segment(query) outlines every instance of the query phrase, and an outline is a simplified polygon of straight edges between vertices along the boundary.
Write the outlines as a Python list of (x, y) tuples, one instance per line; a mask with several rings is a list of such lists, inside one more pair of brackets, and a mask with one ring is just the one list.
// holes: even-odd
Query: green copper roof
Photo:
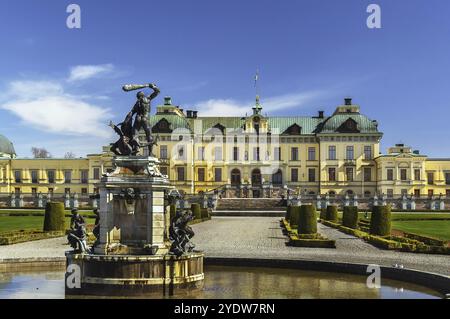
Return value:
[(348, 114), (342, 113), (344, 114), (337, 114), (330, 117), (325, 121), (321, 130), (320, 129), (320, 133), (336, 133), (337, 129), (350, 118), (354, 120), (357, 124), (357, 127), (360, 133), (379, 133), (377, 123), (371, 120), (367, 117), (361, 114), (357, 113), (352, 113)]
[(278, 133), (281, 134), (287, 130), (291, 126), (295, 124), (301, 127), (301, 135), (307, 135), (314, 134), (318, 126), (325, 119), (321, 118), (291, 116), (293, 117), (269, 117), (268, 119), (269, 123), (272, 133), (276, 133), (274, 129), (279, 129)]
[(158, 114), (150, 116), (150, 126), (153, 126), (160, 121), (160, 120), (165, 119), (171, 124), (170, 129), (174, 130), (179, 129), (190, 129), (189, 123), (188, 122), (186, 118), (179, 116), (175, 114)]
[(16, 155), (13, 144), (7, 138), (2, 135), (0, 135), (0, 156), (1, 154), (12, 155)]

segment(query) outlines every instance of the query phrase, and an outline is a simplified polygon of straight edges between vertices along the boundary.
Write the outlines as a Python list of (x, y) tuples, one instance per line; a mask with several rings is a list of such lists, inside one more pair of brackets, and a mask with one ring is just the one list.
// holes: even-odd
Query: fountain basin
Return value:
[(67, 251), (66, 258), (66, 295), (107, 295), (111, 296), (138, 295), (156, 292), (162, 292), (173, 293), (178, 290), (191, 289), (200, 289), (204, 280), (203, 263), (204, 253), (196, 252), (190, 253), (177, 257), (173, 255), (107, 255), (79, 254)]

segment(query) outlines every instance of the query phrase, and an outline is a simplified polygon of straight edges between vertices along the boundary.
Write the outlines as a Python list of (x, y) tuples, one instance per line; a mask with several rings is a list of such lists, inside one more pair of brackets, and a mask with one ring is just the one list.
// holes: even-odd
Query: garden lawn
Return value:
[(392, 228), (398, 230), (402, 231), (436, 238), (438, 239), (450, 241), (450, 220), (413, 220), (409, 221), (392, 221)]
[[(44, 216), (0, 216), (0, 233), (21, 230), (42, 230), (44, 220)], [(91, 218), (86, 218), (87, 224), (94, 224), (95, 219)], [(70, 217), (66, 217), (66, 228), (69, 228), (70, 221)]]

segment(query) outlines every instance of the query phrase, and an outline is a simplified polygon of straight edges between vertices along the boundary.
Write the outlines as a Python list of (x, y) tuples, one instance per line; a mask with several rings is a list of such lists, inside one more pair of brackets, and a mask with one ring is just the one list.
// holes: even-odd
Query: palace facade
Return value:
[[(450, 159), (438, 159), (430, 158), (404, 145), (397, 145), (389, 149), (387, 154), (380, 154), (380, 144), (383, 134), (379, 131), (377, 122), (362, 114), (359, 107), (349, 97), (328, 117), (320, 110), (316, 116), (297, 116), (277, 117), (263, 115), (263, 109), (258, 96), (250, 115), (239, 117), (203, 117), (193, 110), (185, 110), (173, 104), (170, 97), (166, 97), (163, 105), (158, 106), (155, 114), (150, 117), (153, 135), (159, 138), (153, 152), (161, 161), (161, 170), (178, 189), (190, 194), (196, 194), (201, 191), (227, 190), (229, 196), (248, 197), (279, 196), (283, 190), (290, 189), (302, 194), (340, 196), (348, 194), (363, 197), (372, 197), (376, 194), (384, 194), (390, 197), (413, 194), (417, 197), (443, 196), (450, 197)], [(17, 158), (12, 143), (0, 135), (0, 193), (9, 194), (67, 193), (92, 194), (96, 192), (95, 185), (106, 171), (112, 168), (112, 155), (106, 146), (101, 153), (77, 159), (37, 159)]]

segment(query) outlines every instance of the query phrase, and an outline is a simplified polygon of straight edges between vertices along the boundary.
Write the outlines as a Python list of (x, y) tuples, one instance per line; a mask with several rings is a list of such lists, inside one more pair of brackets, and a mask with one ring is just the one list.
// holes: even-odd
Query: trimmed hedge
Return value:
[(205, 219), (209, 217), (209, 213), (208, 208), (201, 208), (201, 215), (202, 219)]
[(291, 217), (293, 209), (296, 206), (288, 206), (286, 210), (286, 215), (285, 219), (290, 222)]
[(43, 230), (44, 232), (55, 231), (65, 231), (65, 211), (64, 204), (59, 202), (49, 202), (46, 204)]
[(374, 206), (371, 214), (370, 233), (371, 235), (386, 236), (390, 235), (391, 231), (391, 206)]
[(347, 206), (345, 208), (344, 206), (342, 225), (349, 228), (356, 229), (358, 226), (358, 207), (354, 206)]
[(25, 242), (53, 238), (57, 237), (61, 237), (65, 235), (65, 231), (56, 231), (46, 232), (31, 230), (29, 231), (21, 231), (5, 233), (0, 233), (0, 245), (8, 245)]
[(299, 220), (300, 212), (301, 207), (297, 206), (291, 206), (292, 208), (290, 216), (290, 225), (292, 229), (296, 229), (297, 228), (299, 224)]
[(326, 220), (331, 221), (338, 221), (338, 211), (337, 206), (331, 205), (327, 207), (326, 216)]
[(300, 208), (299, 215), (298, 230), (298, 234), (313, 234), (317, 233), (317, 224), (316, 207), (313, 205), (302, 205)]
[(191, 203), (191, 208), (193, 215), (195, 218), (196, 219), (202, 219), (201, 208), (199, 204), (197, 203), (193, 203), (192, 205)]
[(322, 220), (326, 220), (327, 218), (327, 210), (326, 208), (322, 208), (320, 211), (320, 219)]

